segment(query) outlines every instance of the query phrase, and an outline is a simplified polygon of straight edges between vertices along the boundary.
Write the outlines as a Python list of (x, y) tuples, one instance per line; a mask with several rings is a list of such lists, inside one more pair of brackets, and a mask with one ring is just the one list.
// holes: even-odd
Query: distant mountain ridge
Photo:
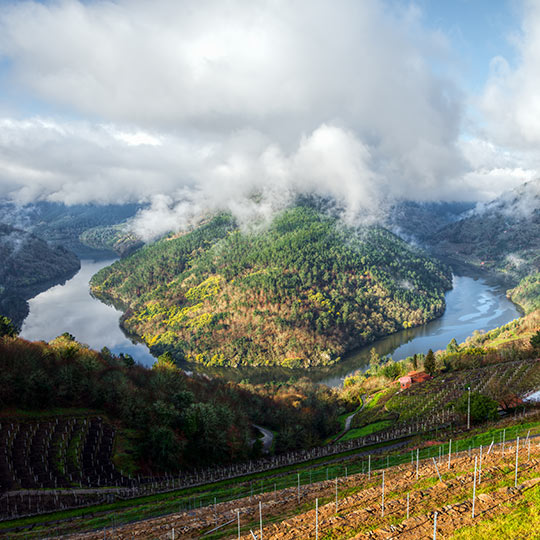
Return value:
[(499, 273), (515, 283), (527, 275), (540, 271), (540, 180), (534, 180), (502, 195), (490, 203), (479, 205), (457, 222), (449, 224), (437, 231), (429, 240), (435, 254), (480, 268)]
[[(105, 228), (119, 224), (134, 216), (143, 205), (134, 203), (98, 205), (92, 204), (81, 204), (69, 206), (59, 203), (44, 201), (40, 201), (23, 205), (18, 205), (4, 199), (0, 204), (0, 221), (15, 227), (32, 233), (53, 245), (62, 246), (77, 254), (81, 258), (93, 258), (97, 256), (111, 256), (115, 251), (115, 245), (99, 241), (103, 238), (109, 238), (111, 233), (107, 232), (94, 234), (88, 244), (81, 240), (81, 236), (89, 229), (100, 228)], [(127, 249), (128, 243), (126, 238), (119, 247)], [(137, 240), (129, 238), (133, 241), (128, 245), (131, 250)]]

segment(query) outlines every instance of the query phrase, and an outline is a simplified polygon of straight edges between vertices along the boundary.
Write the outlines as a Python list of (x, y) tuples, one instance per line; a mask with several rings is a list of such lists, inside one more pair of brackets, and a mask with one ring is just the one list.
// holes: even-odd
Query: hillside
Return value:
[(473, 209), (474, 204), (465, 202), (432, 202), (400, 201), (391, 208), (387, 220), (387, 227), (401, 237), (408, 241), (417, 242), (425, 242), (430, 240), (434, 235), (438, 231), (462, 218), (465, 214)]
[[(0, 337), (0, 416), (24, 422), (36, 416), (48, 418), (66, 415), (71, 411), (87, 416), (105, 416), (116, 425), (120, 438), (115, 448), (117, 464), (144, 471), (185, 469), (197, 465), (216, 465), (254, 457), (251, 449), (252, 423), (262, 424), (276, 432), (275, 449), (280, 452), (319, 444), (338, 428), (337, 417), (343, 410), (338, 392), (326, 387), (303, 381), (289, 385), (269, 384), (262, 386), (242, 385), (202, 376), (188, 376), (166, 359), (159, 359), (152, 369), (135, 364), (131, 358), (121, 355), (115, 356), (105, 349), (99, 353), (76, 341), (67, 333), (48, 343), (27, 341), (17, 337)], [(33, 478), (14, 480), (23, 488), (33, 487)], [(2, 492), (3, 465), (0, 459), (0, 492)], [(7, 434), (5, 421), (0, 432), (0, 439)]]
[(122, 324), (128, 331), (139, 336), (156, 352), (170, 351), (175, 358), (215, 365), (277, 365), (296, 367), (331, 364), (352, 349), (403, 328), (422, 324), (440, 315), (444, 309), (444, 291), (451, 287), (449, 270), (380, 227), (348, 229), (335, 218), (324, 215), (307, 206), (298, 206), (278, 214), (267, 229), (257, 232), (239, 231), (230, 215), (220, 215), (188, 234), (172, 236), (147, 247), (99, 272), (90, 282), (93, 294), (106, 301), (111, 300), (126, 311)]
[(466, 217), (439, 230), (430, 241), (436, 254), (486, 270), (501, 273), (516, 283), (525, 276), (540, 270), (540, 180), (534, 180), (506, 193), (483, 207), (478, 207)]
[(63, 246), (77, 254), (81, 258), (92, 258), (105, 255), (110, 257), (116, 246), (103, 244), (94, 245), (90, 242), (87, 244), (79, 238), (86, 230), (98, 227), (107, 227), (123, 222), (133, 216), (142, 206), (137, 204), (113, 204), (105, 205), (83, 204), (68, 206), (64, 204), (42, 201), (20, 206), (5, 200), (0, 200), (0, 221), (23, 230), (30, 232), (56, 246)]
[(515, 303), (521, 306), (526, 313), (530, 313), (536, 310), (540, 309), (540, 272), (537, 272), (522, 279), (518, 285), (518, 286), (508, 291), (507, 292), (508, 297)]
[(19, 326), (29, 310), (25, 301), (43, 290), (72, 276), (81, 267), (75, 254), (61, 247), (51, 247), (46, 242), (27, 232), (0, 223), (0, 313), (7, 315)]
[(114, 252), (122, 257), (126, 256), (142, 246), (143, 242), (139, 239), (130, 231), (125, 222), (113, 225), (104, 225), (90, 228), (80, 234), (79, 239), (82, 244), (88, 247), (98, 250), (109, 250)]

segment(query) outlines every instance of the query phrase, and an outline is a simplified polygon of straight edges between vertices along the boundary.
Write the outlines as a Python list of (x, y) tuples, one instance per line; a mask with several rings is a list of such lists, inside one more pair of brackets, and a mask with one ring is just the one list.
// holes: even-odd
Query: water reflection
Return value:
[(488, 283), (483, 279), (461, 276), (453, 276), (453, 289), (446, 294), (446, 310), (441, 318), (420, 327), (406, 330), (384, 338), (371, 346), (366, 347), (351, 356), (336, 368), (332, 375), (320, 381), (333, 387), (341, 385), (345, 376), (359, 369), (365, 370), (369, 361), (369, 353), (372, 347), (381, 355), (391, 355), (397, 361), (417, 353), (426, 353), (430, 348), (434, 350), (444, 349), (453, 337), (461, 343), (476, 330), (488, 331), (521, 316), (515, 305), (506, 298), (505, 289), (502, 285)]
[(124, 334), (119, 326), (120, 312), (113, 307), (105, 304), (92, 297), (89, 292), (89, 279), (100, 269), (113, 263), (115, 260), (97, 261), (82, 260), (80, 271), (70, 280), (64, 284), (55, 286), (29, 300), (29, 314), (22, 326), (21, 335), (24, 339), (49, 341), (64, 332), (69, 332), (79, 341), (99, 350), (105, 346), (117, 354), (121, 352), (130, 354), (136, 361), (145, 365), (150, 365), (156, 360), (149, 352), (145, 345), (133, 342)]
[(244, 368), (227, 369), (219, 368), (195, 368), (211, 375), (220, 375), (233, 380), (247, 379), (253, 382), (263, 382), (275, 380), (286, 380), (292, 377), (308, 376), (311, 380), (332, 386), (341, 386), (346, 375), (368, 368), (370, 352), (372, 348), (381, 356), (391, 355), (396, 360), (403, 359), (416, 353), (426, 353), (430, 348), (434, 350), (444, 349), (453, 337), (461, 343), (477, 329), (487, 331), (502, 325), (520, 316), (516, 306), (506, 298), (504, 286), (487, 283), (484, 279), (462, 276), (453, 276), (453, 289), (446, 294), (447, 307), (443, 316), (432, 322), (417, 328), (407, 329), (386, 337), (350, 355), (336, 366), (330, 368), (312, 369), (308, 372), (297, 370), (292, 371), (281, 368), (260, 368), (256, 369)]

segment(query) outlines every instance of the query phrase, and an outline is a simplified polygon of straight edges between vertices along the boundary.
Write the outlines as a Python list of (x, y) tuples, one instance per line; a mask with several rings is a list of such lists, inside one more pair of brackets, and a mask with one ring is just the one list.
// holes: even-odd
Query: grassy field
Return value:
[(365, 426), (361, 428), (352, 429), (347, 432), (340, 440), (340, 442), (346, 441), (357, 438), (362, 437), (381, 430), (391, 426), (393, 422), (390, 420), (383, 420)]
[(536, 488), (526, 492), (522, 500), (517, 506), (512, 501), (504, 505), (513, 509), (507, 514), (497, 516), (493, 518), (481, 520), (479, 523), (473, 526), (464, 527), (456, 531), (451, 538), (454, 540), (481, 540), (504, 539), (517, 539), (540, 538), (540, 489)]

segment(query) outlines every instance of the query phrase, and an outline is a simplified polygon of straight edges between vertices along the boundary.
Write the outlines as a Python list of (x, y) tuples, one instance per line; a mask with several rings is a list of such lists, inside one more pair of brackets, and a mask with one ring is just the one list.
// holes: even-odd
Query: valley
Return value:
[[(227, 536), (227, 523), (220, 533), (218, 509), (241, 506), (248, 479), (261, 480), (260, 497), (268, 498), (282, 481), (286, 501), (297, 474), (315, 490), (304, 488), (302, 497), (316, 495), (324, 500), (325, 474), (366, 469), (365, 456), (383, 454), (374, 468), (406, 460), (399, 452), (412, 447), (431, 457), (430, 438), (466, 438), (462, 405), (466, 386), (492, 411), (482, 420), (474, 418), (475, 430), (491, 420), (494, 430), (509, 423), (511, 414), (535, 415), (536, 405), (520, 399), (538, 390), (540, 371), (534, 341), (538, 331), (538, 275), (525, 267), (519, 275), (460, 259), (455, 266), (466, 273), (458, 276), (445, 263), (380, 226), (350, 227), (310, 202), (279, 212), (272, 222), (245, 230), (228, 213), (210, 216), (188, 232), (172, 234), (146, 246), (125, 251), (121, 260), (83, 260), (76, 276), (33, 297), (19, 337), (0, 337), (0, 438), (7, 451), (0, 463), (0, 510), (10, 531), (28, 535), (27, 523), (38, 523), (45, 511), (59, 516), (60, 530), (75, 532), (105, 524), (113, 507), (128, 519), (139, 507), (148, 518), (166, 512), (160, 523), (177, 523), (169, 492), (191, 509), (182, 520), (186, 535), (210, 532), (210, 537)], [(89, 245), (110, 247), (126, 238), (124, 224), (100, 226), (80, 235)], [(274, 535), (284, 537), (279, 527), (306, 521), (302, 505), (276, 509)], [(398, 377), (415, 370), (428, 370), (433, 378), (403, 391)], [(448, 207), (437, 233), (464, 221)], [(363, 532), (346, 503), (342, 513), (351, 524), (344, 537)], [(257, 440), (257, 425), (272, 437), (269, 449)], [(363, 476), (351, 476), (344, 491), (358, 491)], [(84, 508), (97, 512), (95, 521), (84, 520)], [(419, 219), (440, 208), (423, 206)], [(502, 424), (492, 414), (498, 407), (506, 417)], [(24, 502), (12, 503), (17, 493), (27, 490)], [(55, 498), (44, 496), (44, 489), (59, 490)], [(46, 457), (39, 464), (35, 458), (43, 446)], [(155, 534), (135, 524), (143, 536)], [(235, 487), (213, 489), (216, 482)], [(196, 499), (200, 507), (191, 526)], [(45, 521), (35, 533), (49, 528)], [(417, 210), (407, 208), (407, 219)], [(442, 527), (454, 527), (452, 519)]]

